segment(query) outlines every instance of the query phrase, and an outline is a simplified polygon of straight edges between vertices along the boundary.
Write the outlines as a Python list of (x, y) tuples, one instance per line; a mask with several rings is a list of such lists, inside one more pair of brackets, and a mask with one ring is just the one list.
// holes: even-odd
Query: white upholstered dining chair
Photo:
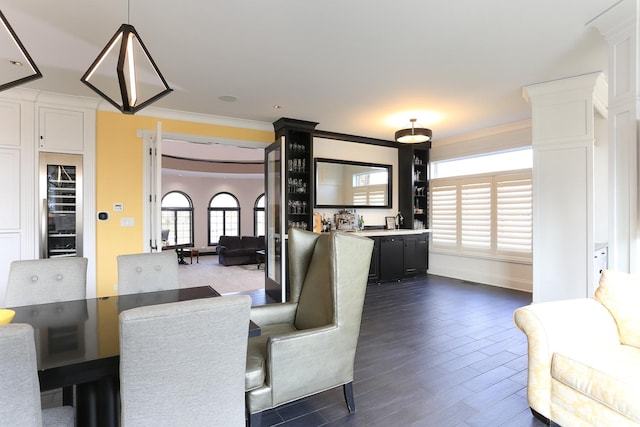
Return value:
[(74, 426), (75, 420), (75, 410), (69, 406), (64, 406), (42, 410), (37, 367), (33, 328), (27, 324), (10, 324), (0, 326), (0, 425), (17, 427), (64, 426)]
[[(55, 258), (13, 261), (10, 266), (4, 305), (8, 307), (14, 307), (39, 304), (46, 304), (67, 301), (85, 300), (86, 296), (87, 269), (88, 259), (83, 257), (63, 257)], [(73, 386), (63, 387), (63, 403), (73, 405)], [(64, 318), (74, 313), (59, 313), (59, 318)]]
[(118, 295), (133, 294), (143, 292), (150, 292), (175, 289), (179, 289), (179, 267), (176, 252), (171, 250), (157, 252), (121, 255), (117, 256), (118, 276)]
[(86, 299), (87, 258), (81, 257), (58, 258), (12, 261), (10, 268), (4, 306), (11, 307)]
[(208, 298), (136, 308), (124, 311), (120, 315), (120, 375), (121, 423), (122, 427), (141, 426), (211, 426), (229, 427), (245, 425), (244, 379), (251, 298), (246, 295)]

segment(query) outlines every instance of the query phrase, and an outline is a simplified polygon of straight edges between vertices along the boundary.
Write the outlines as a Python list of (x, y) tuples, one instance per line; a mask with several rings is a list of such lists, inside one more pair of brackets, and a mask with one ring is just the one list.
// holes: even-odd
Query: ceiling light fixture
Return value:
[[(5, 53), (7, 58), (13, 56), (21, 59), (9, 59), (9, 63), (16, 66), (9, 69), (5, 69), (4, 65), (0, 65), (3, 76), (8, 76), (9, 81), (5, 83), (0, 83), (0, 91), (22, 84), (35, 79), (41, 78), (42, 74), (25, 48), (2, 12), (0, 10), (0, 19), (5, 32), (0, 37), (10, 40), (8, 44), (3, 40), (0, 44), (4, 46), (9, 46), (8, 51), (2, 53), (4, 57)], [(29, 64), (27, 68), (22, 67), (25, 63)], [(30, 74), (25, 74), (27, 72)]]
[[(134, 27), (128, 23), (120, 27), (82, 77), (80, 80), (124, 114), (134, 114), (143, 108), (172, 92), (146, 47)], [(128, 7), (128, 16), (127, 22), (129, 22), (129, 2)], [(121, 102), (115, 101), (119, 98)]]
[(398, 130), (395, 134), (395, 141), (402, 143), (420, 143), (424, 142), (431, 141), (432, 135), (431, 129), (424, 128), (420, 127), (415, 127), (417, 119), (414, 118), (410, 119), (411, 127), (409, 128)]

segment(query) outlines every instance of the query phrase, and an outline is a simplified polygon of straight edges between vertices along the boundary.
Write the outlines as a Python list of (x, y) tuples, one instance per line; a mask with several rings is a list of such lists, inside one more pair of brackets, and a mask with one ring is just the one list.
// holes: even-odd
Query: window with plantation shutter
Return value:
[(530, 170), (474, 175), (453, 178), (431, 179), (430, 184), (431, 250), (452, 253), (485, 256), (496, 259), (506, 259), (530, 262), (532, 252), (532, 180)]

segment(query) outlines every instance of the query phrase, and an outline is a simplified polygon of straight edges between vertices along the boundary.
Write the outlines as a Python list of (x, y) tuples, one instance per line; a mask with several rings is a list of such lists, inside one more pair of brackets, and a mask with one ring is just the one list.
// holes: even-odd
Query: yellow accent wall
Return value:
[[(139, 253), (144, 251), (143, 242), (143, 140), (137, 136), (138, 130), (156, 130), (158, 120), (162, 123), (162, 132), (197, 135), (262, 142), (266, 145), (274, 141), (274, 132), (264, 131), (151, 117), (128, 115), (110, 112), (98, 111), (96, 117), (96, 210), (109, 212), (109, 221), (98, 221), (96, 227), (96, 288), (97, 297), (116, 295), (114, 287), (117, 283), (117, 264), (116, 257), (121, 254)], [(121, 227), (121, 218), (133, 218), (134, 223), (133, 227)], [(113, 212), (113, 203), (122, 203), (124, 208), (123, 212)]]

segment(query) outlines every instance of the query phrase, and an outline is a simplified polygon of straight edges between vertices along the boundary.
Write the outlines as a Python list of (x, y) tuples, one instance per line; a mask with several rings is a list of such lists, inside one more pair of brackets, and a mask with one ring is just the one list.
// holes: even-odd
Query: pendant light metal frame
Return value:
[(33, 71), (33, 74), (21, 78), (13, 81), (2, 84), (0, 84), (0, 91), (2, 91), (42, 77), (43, 76), (28, 52), (11, 26), (2, 11), (0, 11), (0, 19), (2, 22), (9, 35), (17, 46)]
[[(112, 105), (124, 114), (134, 114), (159, 99), (167, 95), (173, 91), (169, 86), (134, 27), (129, 24), (122, 24), (120, 27), (82, 77), (80, 80), (88, 86)], [(127, 46), (130, 35), (133, 35), (137, 40), (162, 83), (164, 87), (162, 91), (147, 100), (134, 105), (130, 101), (131, 97), (126, 82), (124, 67), (127, 60), (128, 50)], [(90, 78), (104, 59), (114, 46), (113, 45), (119, 37), (121, 37), (116, 71), (121, 97), (121, 104), (111, 98), (90, 82)]]
[(400, 143), (417, 143), (430, 142), (432, 138), (432, 133), (431, 129), (424, 128), (420, 127), (414, 127), (417, 119), (414, 118), (410, 119), (411, 124), (411, 128), (402, 129), (395, 132), (395, 140)]

